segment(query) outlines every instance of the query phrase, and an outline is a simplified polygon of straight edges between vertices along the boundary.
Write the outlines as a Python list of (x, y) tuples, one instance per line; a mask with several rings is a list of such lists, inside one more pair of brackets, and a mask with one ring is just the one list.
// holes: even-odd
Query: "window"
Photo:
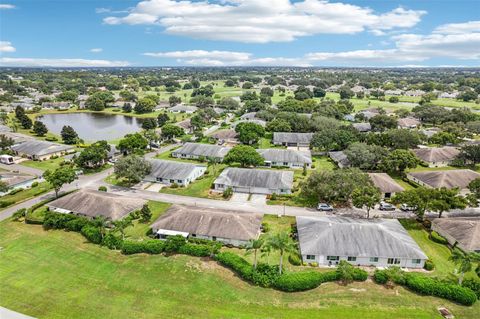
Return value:
[(216, 235), (215, 237), (214, 235), (212, 238), (213, 241), (216, 241), (217, 239)]
[(370, 262), (376, 262), (374, 263), (378, 262), (378, 259), (380, 258), (376, 257), (370, 257)]
[(339, 256), (327, 256), (327, 260), (332, 261), (337, 261), (339, 260)]
[(350, 256), (348, 258), (347, 256), (347, 261), (356, 261), (356, 257)]
[(315, 260), (315, 255), (306, 255), (306, 259), (309, 260)]
[(395, 264), (400, 264), (400, 259), (398, 258), (388, 258), (387, 263), (388, 264), (392, 264), (397, 265)]
[(190, 236), (195, 238), (196, 236), (196, 234), (190, 234), (192, 235)]
[(421, 263), (421, 259), (412, 259), (412, 264), (420, 264)]

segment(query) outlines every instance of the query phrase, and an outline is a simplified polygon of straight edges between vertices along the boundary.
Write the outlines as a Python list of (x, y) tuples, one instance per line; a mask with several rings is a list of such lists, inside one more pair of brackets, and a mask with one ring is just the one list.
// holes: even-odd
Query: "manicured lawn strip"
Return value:
[(28, 160), (20, 163), (21, 165), (33, 168), (39, 169), (45, 171), (51, 169), (49, 170), (54, 170), (59, 167), (62, 162), (64, 161), (64, 157), (58, 157), (58, 158), (41, 161)]
[(436, 309), (440, 305), (448, 307), (458, 318), (475, 318), (480, 310), (479, 302), (472, 307), (463, 307), (441, 299), (416, 295), (400, 287), (388, 289), (370, 282), (354, 283), (345, 287), (334, 283), (327, 283), (314, 290), (300, 293), (286, 293), (253, 286), (240, 280), (228, 270), (209, 260), (181, 255), (165, 257), (161, 255), (141, 255), (126, 256), (86, 242), (79, 233), (60, 231), (45, 231), (39, 226), (5, 221), (0, 224), (0, 283), (0, 305), (39, 318), (156, 318), (160, 317), (171, 318), (384, 318), (440, 318)]
[[(37, 196), (48, 192), (52, 189), (49, 183), (45, 182), (40, 182), (36, 187), (32, 187), (21, 191), (12, 195), (7, 195), (0, 197), (0, 201), (9, 202), (13, 203), (10, 206), (17, 204), (30, 199)], [(0, 211), (8, 207), (9, 206), (0, 208)]]
[(126, 239), (144, 239), (148, 237), (147, 234), (150, 229), (150, 225), (172, 205), (167, 203), (152, 201), (148, 201), (148, 205), (152, 213), (152, 217), (150, 222), (144, 223), (140, 222), (139, 219), (133, 221), (133, 226), (127, 228), (125, 232)]
[(105, 178), (104, 181), (109, 184), (116, 186), (126, 187), (130, 187), (134, 185), (130, 183), (123, 179), (118, 179), (115, 174), (111, 174)]

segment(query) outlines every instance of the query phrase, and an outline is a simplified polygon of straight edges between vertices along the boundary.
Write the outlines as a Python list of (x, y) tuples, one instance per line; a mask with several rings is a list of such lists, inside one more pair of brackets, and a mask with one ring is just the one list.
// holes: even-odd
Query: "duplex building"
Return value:
[(415, 182), (420, 185), (431, 188), (440, 188), (444, 187), (448, 189), (456, 188), (460, 189), (462, 193), (468, 193), (468, 186), (470, 182), (478, 178), (480, 178), (480, 174), (474, 171), (467, 169), (457, 169), (455, 170), (425, 171), (421, 172), (412, 172), (407, 174), (407, 178)]
[(255, 169), (233, 168), (228, 167), (224, 170), (214, 182), (214, 189), (218, 191), (223, 191), (230, 187), (234, 192), (258, 194), (290, 194), (293, 182), (293, 172), (284, 170), (279, 171), (273, 170)]
[(19, 144), (13, 145), (11, 148), (14, 153), (19, 156), (26, 157), (33, 160), (44, 160), (49, 159), (54, 156), (62, 156), (69, 153), (75, 151), (73, 146), (54, 143), (46, 141), (42, 141), (31, 139), (32, 140), (27, 140)]
[(390, 198), (396, 194), (396, 193), (404, 191), (404, 188), (402, 187), (396, 182), (386, 173), (368, 173), (368, 174), (374, 185), (374, 186), (378, 188), (382, 194), (382, 198), (386, 199)]
[(187, 186), (205, 173), (207, 167), (204, 165), (200, 165), (189, 163), (185, 163), (174, 161), (152, 159), (148, 161), (151, 163), (151, 173), (144, 178), (145, 181), (162, 183), (167, 185), (176, 184), (182, 186)]
[(222, 161), (225, 156), (231, 148), (222, 146), (216, 145), (197, 143), (185, 143), (185, 144), (171, 153), (172, 156), (178, 158), (193, 159), (206, 158), (213, 158), (217, 160)]
[(448, 146), (443, 147), (428, 147), (413, 149), (413, 153), (421, 160), (426, 163), (430, 167), (441, 167), (448, 166), (453, 160), (457, 158), (457, 157), (460, 152), (457, 148)]
[(288, 146), (297, 147), (310, 147), (310, 143), (314, 133), (301, 133), (279, 132), (273, 132), (273, 144), (276, 145)]
[(464, 251), (469, 252), (475, 252), (480, 253), (480, 217), (467, 217), (463, 218), (457, 217), (455, 218), (437, 218), (432, 221), (432, 229), (439, 234), (447, 239), (450, 245), (458, 247)]
[(177, 105), (176, 105), (167, 109), (169, 111), (175, 113), (185, 113), (189, 114), (193, 113), (198, 109), (196, 106), (190, 105), (179, 104)]
[(310, 151), (300, 151), (288, 149), (258, 149), (257, 152), (264, 158), (265, 162), (265, 166), (272, 167), (278, 167), (301, 168), (305, 167), (310, 169), (312, 162), (311, 155)]
[(192, 206), (177, 205), (173, 205), (151, 225), (152, 231), (158, 238), (165, 239), (171, 236), (180, 235), (184, 237), (196, 238), (222, 242), (224, 244), (236, 246), (243, 246), (247, 244), (249, 240), (257, 239), (261, 232), (261, 225), (262, 215), (258, 214), (217, 209), (204, 208)]
[(307, 263), (315, 262), (322, 266), (336, 266), (342, 259), (354, 265), (382, 267), (394, 266), (422, 269), (427, 257), (414, 240), (410, 237), (408, 233), (396, 219), (355, 219), (344, 217), (316, 217), (296, 216), (300, 251), (303, 261)]

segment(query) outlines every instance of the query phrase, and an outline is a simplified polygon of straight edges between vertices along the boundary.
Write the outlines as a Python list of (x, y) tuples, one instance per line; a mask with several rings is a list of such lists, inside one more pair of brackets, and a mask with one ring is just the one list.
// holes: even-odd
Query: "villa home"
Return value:
[(90, 218), (102, 216), (109, 220), (114, 221), (121, 219), (133, 211), (141, 209), (143, 205), (147, 203), (147, 201), (140, 198), (114, 194), (100, 191), (84, 189), (67, 195), (46, 204), (49, 209), (56, 212), (68, 214), (73, 214)]
[(407, 129), (411, 129), (416, 128), (421, 125), (421, 122), (417, 119), (410, 117), (406, 117), (408, 118), (402, 118), (397, 121), (398, 128)]
[(456, 159), (460, 152), (457, 148), (448, 146), (443, 147), (427, 147), (415, 149), (412, 150), (419, 159), (426, 163), (430, 167), (442, 167), (450, 165), (453, 160)]
[(290, 194), (293, 183), (293, 172), (284, 170), (249, 169), (241, 168), (233, 168), (229, 167), (224, 170), (214, 182), (214, 189), (218, 191), (224, 191), (228, 188), (231, 188), (235, 192), (257, 194)]
[(250, 239), (257, 239), (261, 232), (261, 225), (262, 215), (253, 213), (239, 212), (228, 210), (205, 208), (195, 206), (173, 205), (151, 225), (152, 233), (161, 239), (165, 239), (169, 236), (179, 235), (187, 238), (196, 238), (222, 242), (223, 244), (232, 245), (237, 247), (246, 245)]
[(69, 153), (74, 151), (74, 147), (70, 145), (66, 145), (32, 139), (29, 139), (24, 142), (14, 145), (11, 148), (14, 153), (19, 156), (26, 157), (33, 160), (45, 160), (55, 156), (62, 156)]
[(407, 174), (407, 178), (422, 186), (430, 188), (440, 188), (444, 187), (448, 189), (457, 188), (463, 193), (468, 193), (468, 186), (470, 182), (478, 178), (480, 178), (480, 174), (474, 171), (467, 169), (456, 169), (454, 170), (424, 171), (420, 172), (411, 172)]
[(374, 186), (378, 188), (382, 194), (382, 198), (387, 199), (393, 197), (396, 193), (404, 191), (404, 188), (402, 187), (396, 182), (386, 173), (368, 173), (368, 175), (373, 182)]
[(145, 177), (144, 180), (150, 182), (156, 182), (169, 185), (174, 184), (182, 186), (187, 186), (205, 173), (207, 167), (204, 165), (199, 165), (174, 161), (152, 159), (148, 161), (151, 163), (152, 167), (150, 174)]
[(66, 110), (68, 109), (73, 105), (69, 102), (43, 102), (42, 104), (42, 108), (49, 109)]
[(437, 218), (432, 221), (432, 230), (436, 232), (447, 239), (450, 245), (458, 247), (464, 251), (469, 252), (475, 252), (480, 253), (480, 217), (457, 217), (455, 218)]
[(330, 156), (331, 160), (335, 162), (339, 168), (343, 168), (350, 167), (350, 163), (346, 154), (342, 151), (330, 151), (332, 152), (328, 152), (329, 158)]
[(265, 161), (264, 165), (270, 167), (278, 167), (301, 168), (310, 168), (312, 164), (311, 151), (302, 151), (287, 149), (257, 149), (257, 152), (263, 157)]
[(10, 191), (12, 190), (29, 188), (35, 181), (37, 177), (31, 175), (19, 173), (9, 172), (0, 172), (0, 182), (2, 182), (6, 184), (8, 188), (8, 192), (0, 192), (0, 196), (2, 196), (6, 194)]
[(307, 148), (310, 147), (310, 143), (314, 133), (301, 133), (279, 132), (273, 132), (273, 144), (276, 145), (288, 146), (297, 147), (303, 147)]
[(221, 162), (225, 156), (231, 148), (216, 145), (197, 143), (185, 143), (185, 144), (171, 153), (172, 156), (177, 158), (192, 159), (198, 159), (203, 157), (205, 159), (212, 158), (217, 160)]
[(297, 216), (296, 219), (300, 250), (303, 262), (310, 263), (316, 262), (320, 266), (336, 266), (342, 259), (354, 265), (381, 267), (398, 266), (404, 268), (413, 268), (422, 269), (427, 258), (425, 254), (402, 226), (397, 219), (355, 219), (344, 217), (315, 217)]
[(177, 105), (176, 105), (167, 109), (169, 112), (178, 113), (184, 113), (191, 114), (195, 112), (198, 108), (197, 107), (192, 105), (179, 104)]

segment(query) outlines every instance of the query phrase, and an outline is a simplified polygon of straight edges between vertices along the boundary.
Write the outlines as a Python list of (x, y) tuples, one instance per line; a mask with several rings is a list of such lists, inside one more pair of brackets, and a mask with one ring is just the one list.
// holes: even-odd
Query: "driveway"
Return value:
[(249, 194), (245, 193), (240, 193), (234, 192), (232, 195), (231, 199), (230, 197), (230, 202), (246, 203), (248, 202)]
[(252, 194), (250, 198), (250, 202), (255, 205), (256, 204), (262, 205), (266, 205), (266, 195), (258, 194)]

